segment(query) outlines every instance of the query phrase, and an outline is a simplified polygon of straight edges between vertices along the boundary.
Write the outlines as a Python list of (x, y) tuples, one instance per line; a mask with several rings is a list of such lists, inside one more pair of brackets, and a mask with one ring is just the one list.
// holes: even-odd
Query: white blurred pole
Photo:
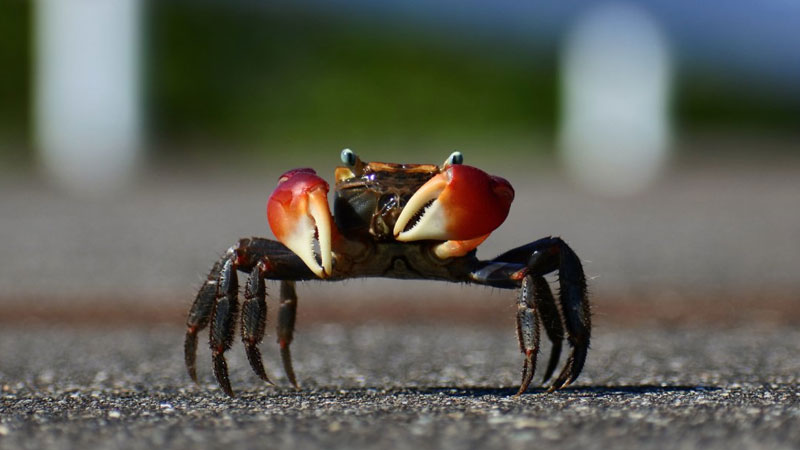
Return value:
[(36, 56), (35, 109), (36, 139), (43, 166), (60, 184), (79, 193), (101, 193), (121, 187), (128, 181), (137, 162), (141, 142), (140, 63), (141, 0), (38, 0), (36, 4), (35, 25)]
[(633, 3), (607, 3), (589, 11), (573, 28), (564, 47), (562, 56), (563, 112), (560, 134), (563, 160), (570, 174), (580, 183), (594, 192), (610, 195), (624, 195), (638, 192), (652, 183), (667, 162), (671, 128), (669, 113), (672, 68), (666, 39), (648, 14)]

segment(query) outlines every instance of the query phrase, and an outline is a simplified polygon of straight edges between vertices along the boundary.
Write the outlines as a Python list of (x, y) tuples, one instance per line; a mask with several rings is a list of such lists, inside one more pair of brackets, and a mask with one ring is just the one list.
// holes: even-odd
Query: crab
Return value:
[[(505, 252), (487, 261), (476, 258), (476, 248), (506, 219), (515, 193), (509, 181), (464, 164), (461, 152), (453, 152), (442, 165), (365, 162), (347, 148), (340, 153), (343, 165), (336, 168), (332, 215), (327, 201), (329, 185), (309, 167), (284, 172), (267, 203), (267, 219), (277, 241), (258, 237), (239, 239), (213, 266), (188, 312), (184, 359), (190, 376), (197, 383), (196, 356), (198, 333), (210, 324), (210, 344), (214, 374), (223, 391), (233, 397), (225, 355), (232, 345), (237, 322), (250, 366), (261, 379), (270, 384), (258, 346), (265, 334), (266, 314), (266, 280), (280, 280), (277, 338), (285, 374), (294, 387), (298, 387), (290, 352), (297, 307), (296, 282), (304, 279), (334, 281), (357, 277), (382, 277), (400, 279), (425, 279), (477, 284), (517, 291), (516, 332), (523, 359), (522, 378), (517, 396), (527, 391), (535, 373), (542, 325), (551, 343), (551, 352), (542, 383), (546, 383), (556, 371), (565, 338), (572, 349), (561, 371), (549, 386), (550, 393), (574, 382), (583, 369), (590, 343), (591, 321), (586, 280), (579, 257), (560, 237), (546, 237)], [(560, 290), (557, 302), (544, 276), (557, 271)], [(241, 306), (239, 300), (239, 271), (247, 274)]]

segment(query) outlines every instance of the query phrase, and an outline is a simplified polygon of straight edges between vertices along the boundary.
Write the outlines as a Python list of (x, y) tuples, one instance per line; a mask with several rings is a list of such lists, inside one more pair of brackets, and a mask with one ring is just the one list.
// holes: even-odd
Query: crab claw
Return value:
[(303, 168), (287, 172), (280, 177), (277, 187), (270, 197), (267, 204), (267, 216), (270, 227), (277, 239), (296, 254), (319, 278), (327, 278), (332, 274), (331, 216), (327, 200), (328, 184), (311, 169)]
[(400, 241), (433, 240), (467, 240), (486, 235), (498, 227), (507, 217), (511, 203), (514, 197), (514, 191), (509, 182), (502, 178), (489, 175), (475, 167), (459, 164), (445, 165), (444, 170), (421, 186), (408, 201), (397, 220), (393, 231), (396, 239)]

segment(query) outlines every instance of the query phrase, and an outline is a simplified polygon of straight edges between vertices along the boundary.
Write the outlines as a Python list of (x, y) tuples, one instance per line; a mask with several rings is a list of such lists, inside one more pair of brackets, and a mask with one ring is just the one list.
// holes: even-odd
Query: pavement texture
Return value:
[[(272, 331), (261, 346), (277, 388), (258, 383), (238, 342), (228, 354), (235, 399), (223, 395), (212, 378), (209, 350), (203, 345), (198, 360), (202, 385), (192, 385), (183, 366), (183, 319), (210, 264), (241, 236), (268, 236), (263, 205), (284, 165), (261, 168), (244, 164), (201, 169), (179, 166), (150, 168), (128, 189), (91, 198), (72, 195), (31, 174), (0, 173), (0, 439), (0, 449), (269, 448), (291, 449), (368, 448), (609, 448), (800, 449), (800, 208), (800, 159), (678, 161), (652, 189), (626, 198), (606, 198), (575, 188), (556, 168), (531, 161), (498, 161), (486, 156), (480, 167), (510, 179), (518, 194), (507, 222), (482, 245), (478, 256), (487, 257), (547, 235), (562, 235), (582, 258), (588, 277), (594, 316), (593, 344), (582, 376), (574, 386), (550, 395), (538, 387), (515, 399), (522, 361), (514, 338), (514, 292), (420, 281), (355, 280), (344, 283), (309, 282), (299, 285), (298, 331), (293, 349), (302, 392), (293, 391), (282, 374)], [(330, 179), (336, 154), (329, 163), (315, 164), (319, 172)]]
[[(509, 179), (517, 193), (507, 221), (482, 244), (477, 254), (484, 259), (548, 235), (562, 236), (582, 259), (595, 295), (636, 293), (642, 299), (684, 296), (688, 293), (733, 295), (795, 291), (800, 284), (800, 238), (800, 208), (795, 208), (800, 197), (800, 159), (781, 161), (773, 158), (739, 162), (709, 160), (684, 162), (668, 171), (652, 189), (623, 198), (602, 197), (576, 187), (558, 170), (541, 162), (496, 160), (477, 165)], [(210, 170), (177, 166), (152, 168), (127, 189), (97, 197), (80, 197), (50, 185), (33, 175), (0, 174), (0, 254), (9, 256), (0, 259), (0, 303), (50, 304), (59, 299), (121, 300), (170, 304), (196, 287), (213, 262), (241, 237), (270, 236), (265, 217), (265, 203), (279, 175), (290, 166), (258, 167), (243, 164)], [(321, 175), (330, 181), (339, 156), (335, 152), (328, 161), (313, 163)], [(434, 284), (428, 283), (414, 292), (429, 292)], [(336, 293), (352, 291), (355, 282)], [(521, 172), (519, 167), (531, 167), (531, 172)]]
[(612, 448), (703, 449), (794, 448), (800, 447), (800, 331), (792, 327), (710, 327), (605, 329), (596, 333), (585, 371), (575, 385), (551, 395), (536, 387), (517, 399), (514, 395), (521, 362), (512, 329), (458, 326), (370, 324), (355, 325), (323, 324), (301, 327), (293, 349), (302, 391), (293, 391), (282, 374), (274, 342), (262, 343), (267, 367), (278, 387), (263, 386), (250, 371), (239, 343), (229, 353), (232, 382), (239, 396), (232, 399), (222, 394), (211, 378), (209, 350), (202, 348), (199, 357), (201, 386), (191, 384), (182, 364), (182, 330), (171, 326), (126, 329), (43, 326), (4, 327), (0, 334), (0, 400), (0, 449), (275, 448), (288, 449), (341, 448), (552, 448), (591, 449)]

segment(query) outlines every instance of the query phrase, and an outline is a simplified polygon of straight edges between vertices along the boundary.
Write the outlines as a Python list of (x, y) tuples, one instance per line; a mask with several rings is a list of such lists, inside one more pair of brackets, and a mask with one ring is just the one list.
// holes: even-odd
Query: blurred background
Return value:
[[(22, 320), (148, 322), (180, 322), (211, 263), (241, 236), (271, 236), (264, 217), (264, 203), (283, 170), (311, 165), (330, 182), (342, 148), (353, 148), (364, 160), (440, 163), (454, 150), (460, 150), (468, 163), (511, 180), (518, 194), (508, 220), (479, 250), (483, 258), (548, 235), (563, 236), (583, 259), (590, 282), (598, 324), (700, 321), (800, 321), (800, 4), (784, 0), (707, 2), (656, 0), (642, 2), (386, 1), (167, 1), (11, 0), (0, 4), (0, 319), (7, 324)], [(300, 321), (426, 320), (513, 324), (513, 293), (430, 282), (406, 282), (400, 294), (394, 281), (356, 280), (340, 284), (306, 283), (301, 288)]]

